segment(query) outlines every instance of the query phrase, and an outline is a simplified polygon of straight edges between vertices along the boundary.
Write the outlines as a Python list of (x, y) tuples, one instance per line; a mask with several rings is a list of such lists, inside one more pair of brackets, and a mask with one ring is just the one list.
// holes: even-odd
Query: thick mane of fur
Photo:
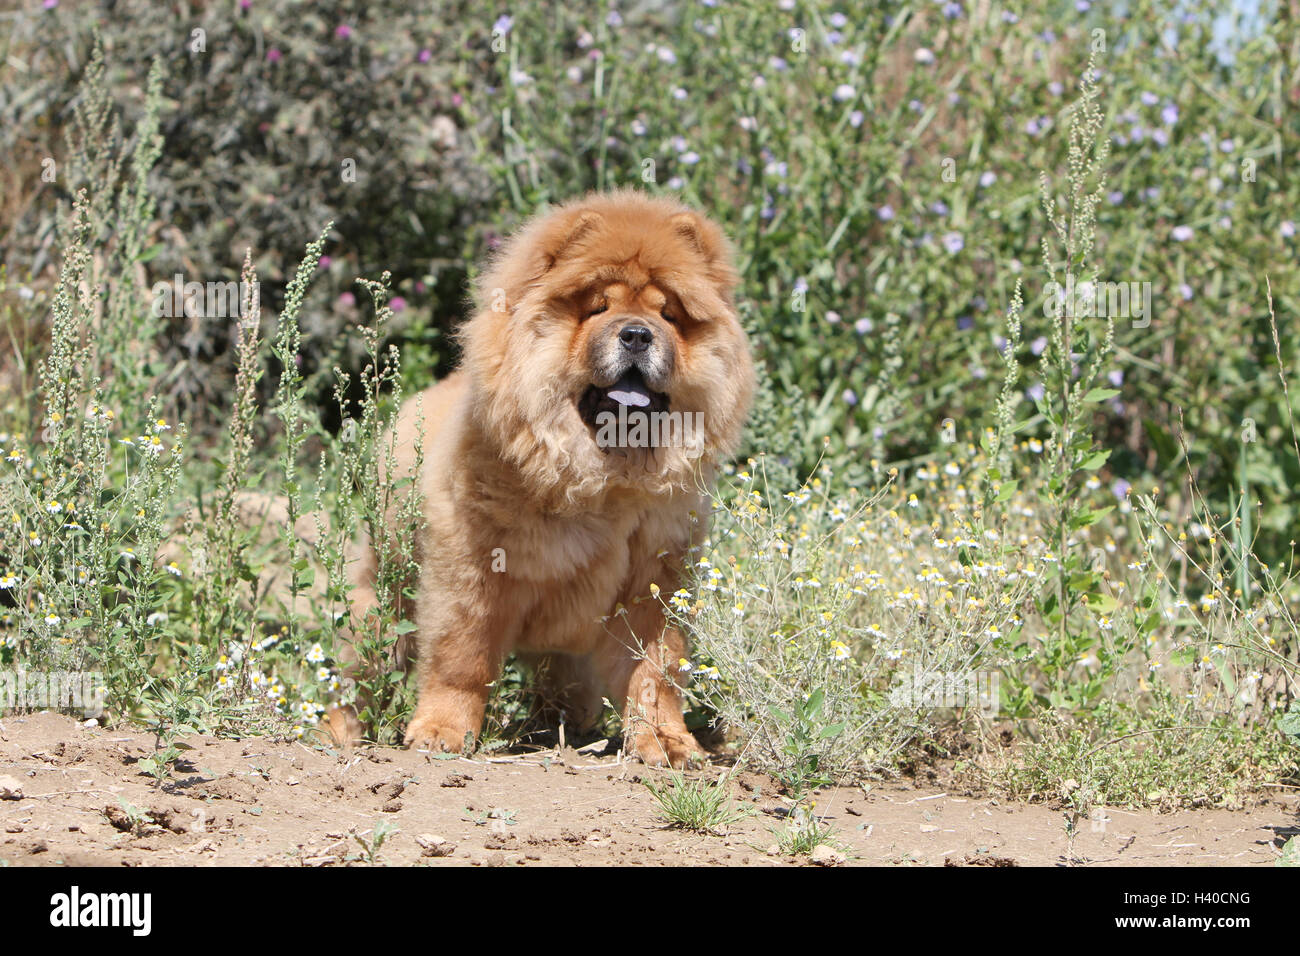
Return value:
[[(738, 443), (753, 394), (749, 351), (734, 310), (733, 295), (737, 279), (729, 243), (717, 226), (679, 202), (629, 190), (586, 197), (534, 216), (500, 251), (477, 285), (477, 311), (459, 332), (478, 432), (515, 471), (523, 493), (558, 512), (593, 506), (622, 489), (656, 497), (695, 492)], [(695, 458), (682, 446), (601, 450), (576, 411), (574, 390), (586, 384), (562, 370), (573, 368), (561, 299), (592, 277), (617, 274), (630, 263), (671, 284), (694, 313), (707, 321), (698, 343), (681, 352), (673, 410), (703, 413), (704, 441)]]

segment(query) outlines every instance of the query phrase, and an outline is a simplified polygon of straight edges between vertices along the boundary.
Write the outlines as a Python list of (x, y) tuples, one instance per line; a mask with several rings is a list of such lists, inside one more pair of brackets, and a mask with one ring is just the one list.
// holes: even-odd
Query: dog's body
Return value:
[[(489, 688), (512, 650), (549, 656), (551, 682), (571, 720), (580, 725), (595, 721), (602, 696), (620, 705), (631, 747), (646, 760), (681, 765), (700, 749), (683, 722), (677, 679), (686, 641), (665, 619), (661, 602), (681, 584), (690, 540), (706, 515), (703, 490), (718, 459), (735, 447), (753, 390), (751, 359), (729, 298), (735, 279), (725, 241), (716, 227), (673, 202), (623, 193), (588, 198), (536, 220), (512, 242), (479, 286), (483, 306), (462, 332), (466, 358), (457, 372), (402, 406), (395, 428), (398, 475), (412, 470), (421, 429), (425, 459), (419, 480), (425, 519), (415, 554), (420, 565), (414, 608), (420, 698), (406, 742), (457, 750), (480, 730)], [(596, 428), (602, 411), (700, 412), (705, 430), (691, 447), (600, 447)], [(361, 565), (353, 617), (362, 616), (373, 599), (374, 554)]]

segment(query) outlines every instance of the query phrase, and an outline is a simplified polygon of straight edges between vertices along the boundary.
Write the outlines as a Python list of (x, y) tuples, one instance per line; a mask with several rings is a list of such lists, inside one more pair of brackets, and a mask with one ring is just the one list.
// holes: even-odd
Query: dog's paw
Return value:
[(365, 732), (354, 708), (350, 704), (331, 708), (327, 713), (316, 730), (323, 743), (330, 744), (342, 748), (347, 748), (363, 742)]
[(707, 753), (690, 732), (684, 730), (644, 729), (636, 734), (632, 741), (631, 751), (649, 766), (669, 766), (675, 769), (683, 769), (703, 763)]
[(429, 750), (437, 752), (459, 753), (466, 749), (467, 742), (472, 742), (473, 731), (459, 730), (441, 723), (431, 717), (416, 717), (408, 726), (404, 739), (405, 745), (409, 748), (419, 750)]

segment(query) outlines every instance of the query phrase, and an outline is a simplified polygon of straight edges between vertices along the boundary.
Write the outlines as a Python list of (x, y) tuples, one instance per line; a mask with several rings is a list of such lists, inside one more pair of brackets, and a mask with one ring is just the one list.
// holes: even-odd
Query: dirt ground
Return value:
[[(657, 819), (654, 799), (641, 781), (655, 772), (613, 756), (567, 750), (475, 760), (374, 747), (345, 753), (295, 742), (193, 738), (174, 778), (160, 790), (135, 764), (154, 750), (151, 735), (85, 727), (70, 717), (46, 713), (0, 719), (0, 865), (264, 865), (319, 866), (367, 863), (376, 826), (395, 827), (373, 858), (388, 865), (805, 865), (808, 859), (783, 857), (772, 849), (787, 807), (769, 779), (744, 773), (735, 780), (735, 795), (757, 811), (724, 834), (708, 836), (668, 828)], [(1058, 810), (892, 782), (871, 787), (822, 790), (815, 810), (826, 814), (847, 865), (1065, 865), (1067, 846), (1063, 815)], [(1083, 820), (1073, 853), (1087, 865), (1270, 865), (1297, 826), (1300, 798), (1262, 794), (1249, 810), (1197, 810), (1163, 814), (1109, 809), (1102, 825)]]

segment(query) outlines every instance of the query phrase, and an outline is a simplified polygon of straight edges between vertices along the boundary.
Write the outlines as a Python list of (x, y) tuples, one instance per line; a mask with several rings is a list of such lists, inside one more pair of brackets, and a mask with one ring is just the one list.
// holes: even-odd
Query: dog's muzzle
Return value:
[(670, 398), (663, 389), (673, 365), (672, 345), (645, 321), (632, 319), (620, 325), (612, 324), (610, 332), (593, 341), (590, 354), (594, 380), (579, 397), (578, 408), (583, 420), (593, 427), (597, 425), (597, 416), (604, 412), (618, 413), (622, 409), (629, 411), (657, 412), (670, 410)]

